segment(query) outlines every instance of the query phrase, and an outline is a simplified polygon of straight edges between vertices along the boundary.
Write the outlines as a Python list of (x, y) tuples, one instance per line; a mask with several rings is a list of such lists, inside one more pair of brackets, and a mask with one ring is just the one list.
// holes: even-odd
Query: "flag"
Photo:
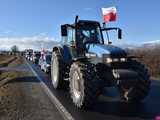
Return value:
[(46, 50), (42, 49), (41, 53), (41, 57), (44, 61), (45, 57), (45, 51)]
[(102, 8), (102, 11), (104, 22), (115, 21), (116, 21), (117, 17), (117, 11), (116, 7), (110, 7), (108, 8)]

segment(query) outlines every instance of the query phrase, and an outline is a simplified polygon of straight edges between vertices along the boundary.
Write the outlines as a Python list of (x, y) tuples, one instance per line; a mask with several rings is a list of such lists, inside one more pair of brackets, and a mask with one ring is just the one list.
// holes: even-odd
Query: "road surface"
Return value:
[(104, 95), (99, 99), (98, 103), (94, 106), (92, 110), (77, 110), (72, 103), (72, 101), (70, 98), (69, 92), (65, 90), (60, 90), (58, 91), (53, 88), (52, 85), (50, 77), (40, 70), (38, 66), (33, 64), (29, 62), (29, 63), (35, 71), (43, 81), (49, 89), (58, 99), (69, 112), (73, 117), (74, 119), (79, 120), (104, 120), (108, 119), (113, 120), (121, 120), (119, 119), (126, 120), (153, 120), (156, 116), (160, 115), (160, 81), (154, 80), (152, 80), (151, 89), (149, 96), (145, 99), (143, 103), (135, 104), (128, 104), (115, 100), (111, 101), (105, 94), (107, 94), (108, 93), (104, 91)]
[[(156, 81), (152, 80), (151, 90), (149, 95), (143, 103), (135, 104), (129, 104), (120, 102), (116, 99), (112, 100), (108, 97), (109, 93), (104, 89), (104, 95), (100, 97), (97, 103), (93, 107), (93, 109), (87, 110), (79, 110), (75, 108), (70, 97), (68, 90), (55, 90), (52, 86), (50, 77), (46, 74), (40, 70), (38, 66), (28, 61), (22, 65), (18, 67), (31, 73), (30, 75), (25, 77), (14, 80), (6, 84), (10, 91), (14, 94), (15, 93), (13, 101), (16, 102), (12, 106), (15, 112), (10, 115), (13, 120), (50, 120), (62, 120), (66, 119), (85, 120), (137, 120), (153, 120), (156, 116), (160, 115), (160, 81)], [(4, 111), (0, 112), (0, 119), (5, 118), (10, 118), (2, 115)], [(60, 105), (56, 105), (57, 100)]]

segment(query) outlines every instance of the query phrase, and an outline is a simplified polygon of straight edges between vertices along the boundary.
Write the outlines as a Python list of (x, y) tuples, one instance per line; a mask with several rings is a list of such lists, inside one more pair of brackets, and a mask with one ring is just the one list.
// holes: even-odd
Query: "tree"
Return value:
[(13, 45), (11, 48), (12, 53), (16, 54), (17, 53), (19, 52), (19, 49), (17, 45)]

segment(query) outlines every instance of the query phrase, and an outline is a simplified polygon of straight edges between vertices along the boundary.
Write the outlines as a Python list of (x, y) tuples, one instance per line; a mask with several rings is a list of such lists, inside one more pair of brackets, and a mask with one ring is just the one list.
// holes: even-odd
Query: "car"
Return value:
[(39, 67), (41, 67), (41, 65), (44, 59), (44, 55), (46, 54), (44, 49), (42, 49), (42, 51), (40, 53), (40, 57), (38, 63)]
[(43, 60), (41, 60), (41, 67), (40, 65), (41, 69), (42, 70), (47, 73), (50, 73), (51, 65), (51, 55), (49, 54), (47, 55), (45, 55)]
[(34, 52), (33, 57), (33, 61), (36, 65), (37, 63), (38, 65), (39, 61), (41, 55), (40, 52)]
[(25, 58), (30, 61), (31, 61), (32, 56), (33, 52), (33, 49), (26, 49), (25, 52)]

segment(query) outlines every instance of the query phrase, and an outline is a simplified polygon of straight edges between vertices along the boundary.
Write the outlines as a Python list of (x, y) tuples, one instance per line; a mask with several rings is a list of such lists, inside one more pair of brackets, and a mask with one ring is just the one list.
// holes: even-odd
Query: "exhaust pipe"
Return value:
[(79, 16), (77, 15), (75, 19), (75, 25), (77, 25)]

